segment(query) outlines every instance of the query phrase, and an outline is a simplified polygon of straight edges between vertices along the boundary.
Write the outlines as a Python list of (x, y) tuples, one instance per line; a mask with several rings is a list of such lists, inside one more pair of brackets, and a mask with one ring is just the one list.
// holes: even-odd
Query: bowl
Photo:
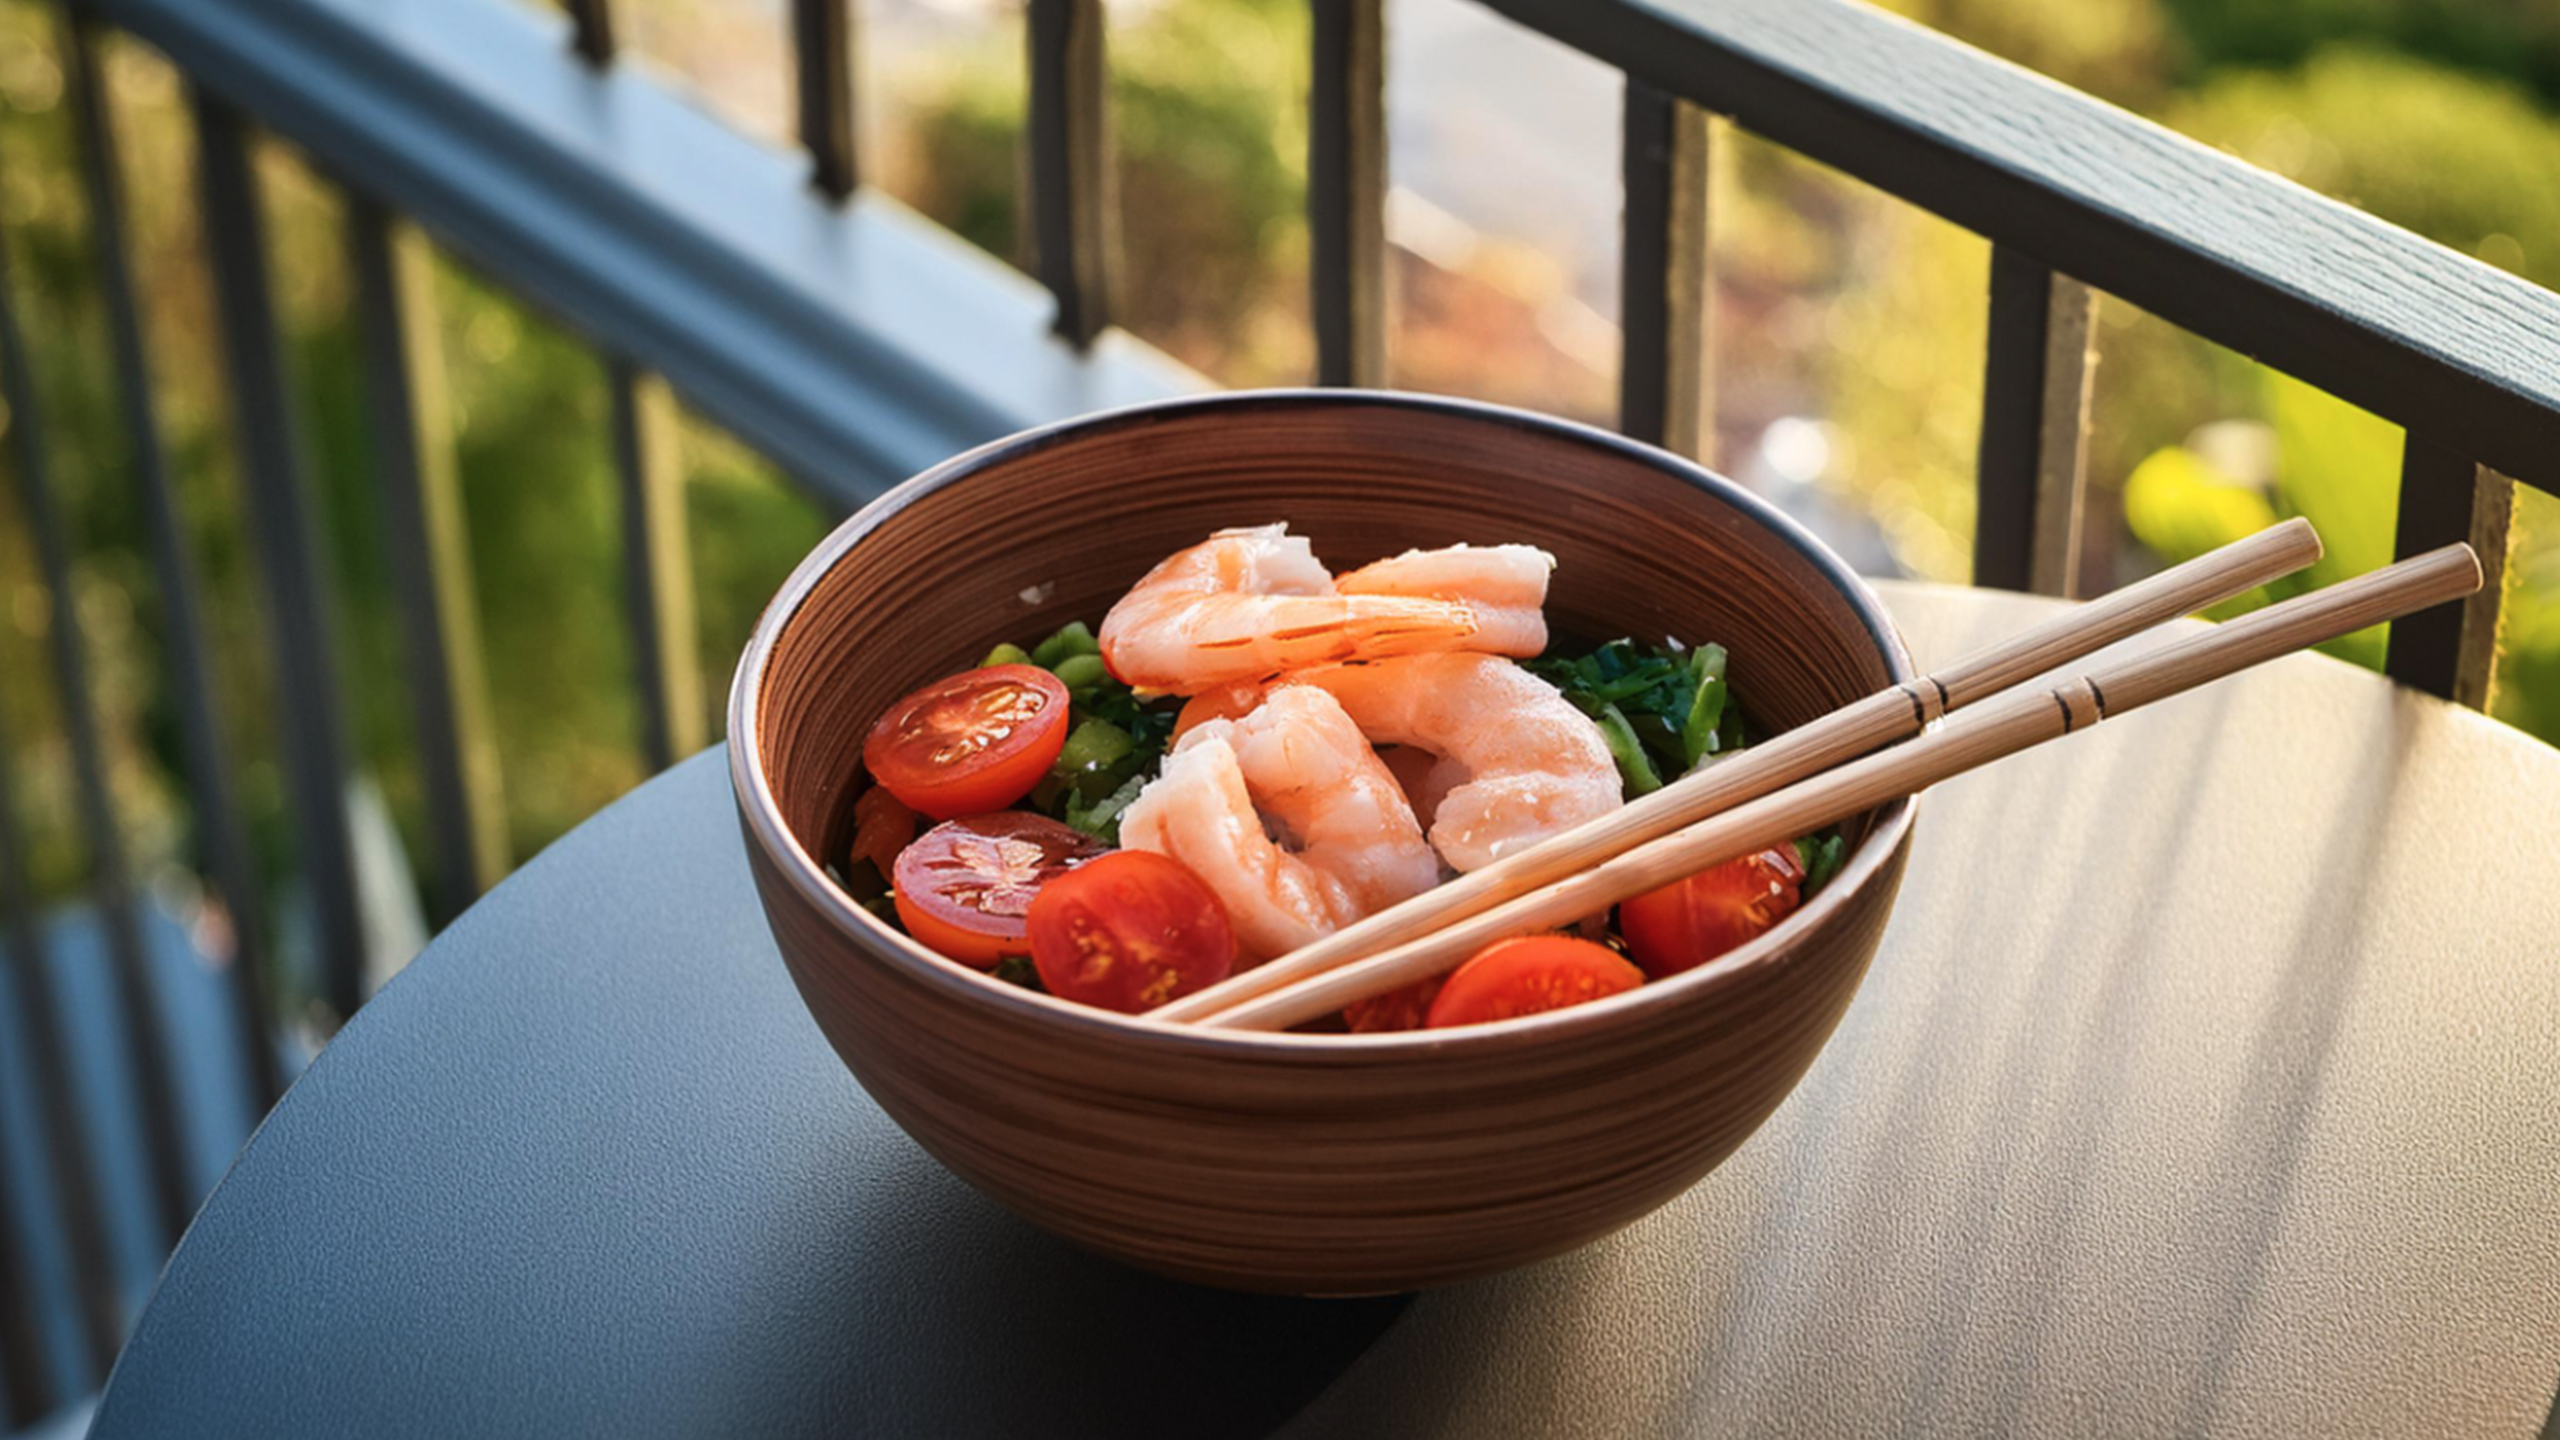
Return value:
[(1447, 1284), (1565, 1252), (1627, 1225), (1695, 1183), (1758, 1128), (1803, 1075), (1849, 1003), (1878, 944), (1908, 855), (1915, 805), (1897, 801), (1844, 825), (1852, 850), (1839, 876), (1773, 931), (1697, 970), (1590, 1005), (1491, 1026), (1385, 1035), (1257, 1034), (1176, 1027), (1060, 1002), (939, 958), (862, 911), (825, 874), (847, 837), (862, 737), (884, 707), (910, 689), (1079, 617), (1093, 623), (1157, 560), (1224, 527), (1284, 520), (1338, 570), (1415, 546), (1528, 541), (1558, 556), (1547, 614), (1558, 635), (1721, 641), (1754, 726), (1773, 732), (1913, 675), (1903, 643), (1875, 597), (1820, 541), (1761, 501), (1698, 465), (1597, 429), (1501, 407), (1404, 394), (1324, 390), (1236, 393), (1139, 406), (1035, 430), (972, 451), (911, 479), (846, 521), (789, 578), (755, 629), (731, 690), (729, 761), (752, 868), (775, 939), (810, 1013), (862, 1087), (922, 1148), (999, 1204), (1062, 1237), (1151, 1272), (1222, 1287), (1310, 1295), (1371, 1294)]

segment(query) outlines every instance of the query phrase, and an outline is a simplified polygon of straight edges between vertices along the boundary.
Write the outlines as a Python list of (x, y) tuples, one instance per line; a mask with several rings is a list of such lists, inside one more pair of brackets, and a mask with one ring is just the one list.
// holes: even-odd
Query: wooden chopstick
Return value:
[(2156, 624), (2197, 611), (2313, 563), (2321, 554), (2321, 542), (2308, 522), (2295, 518), (2074, 609), (1905, 685), (1888, 688), (1710, 765), (1612, 812), (1354, 923), (1328, 937), (1150, 1012), (1149, 1019), (1190, 1024), (1312, 976), (1410, 940), (1607, 860), (1639, 844), (1920, 732), (1940, 715), (2077, 659)]
[(2469, 546), (2458, 543), (2220, 624), (2209, 632), (2063, 683), (2002, 699), (1905, 744), (1866, 757), (1629, 850), (1591, 870), (1485, 910), (1424, 936), (1239, 1004), (1200, 1022), (1213, 1027), (1264, 1030), (1286, 1028), (1450, 969), (1496, 939), (1559, 927), (1732, 858), (1776, 845), (2010, 754), (2286, 654), (2476, 591), (2482, 582), (2478, 559)]

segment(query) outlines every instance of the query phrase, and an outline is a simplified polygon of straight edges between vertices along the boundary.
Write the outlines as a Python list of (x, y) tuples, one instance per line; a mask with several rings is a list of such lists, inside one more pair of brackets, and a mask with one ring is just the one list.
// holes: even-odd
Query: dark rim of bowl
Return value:
[(1609, 998), (1540, 1015), (1481, 1025), (1359, 1035), (1248, 1031), (1166, 1023), (1085, 1006), (1029, 990), (948, 960), (883, 923), (850, 900), (782, 821), (763, 768), (756, 722), (765, 667), (780, 639), (823, 577), (862, 540), (928, 494), (1072, 438), (1144, 427), (1211, 409), (1318, 411), (1327, 408), (1407, 408), (1507, 426), (1614, 452), (1705, 490), (1786, 541), (1848, 601), (1877, 645), (1896, 684), (1915, 678), (1907, 648), (1874, 594), (1829, 547), (1770, 503), (1693, 461), (1597, 427), (1496, 404), (1411, 392), (1318, 388), (1226, 391), (1139, 403), (1023, 431), (962, 453), (906, 480), (846, 520), (796, 567), (763, 613), (741, 657), (728, 704), (729, 769), (748, 831), (787, 881), (844, 935), (878, 959), (903, 966), (926, 983), (1135, 1043), (1322, 1063), (1328, 1056), (1350, 1064), (1374, 1061), (1385, 1051), (1494, 1048), (1570, 1041), (1580, 1030), (1606, 1027), (1641, 1007), (1702, 1002), (1738, 975), (1776, 961), (1785, 942), (1841, 906), (1879, 871), (1907, 838), (1916, 815), (1916, 796), (1878, 806), (1876, 826), (1822, 892), (1770, 931), (1702, 966)]

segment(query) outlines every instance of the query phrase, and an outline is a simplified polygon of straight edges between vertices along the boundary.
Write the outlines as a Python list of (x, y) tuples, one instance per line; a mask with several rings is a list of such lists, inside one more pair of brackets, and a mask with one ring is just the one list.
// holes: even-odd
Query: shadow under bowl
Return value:
[(1708, 966), (1595, 1004), (1492, 1026), (1371, 1036), (1240, 1033), (1176, 1028), (1066, 1004), (941, 959), (861, 911), (824, 873), (846, 833), (864, 733), (889, 702), (919, 685), (1076, 618), (1094, 622), (1154, 562), (1220, 528), (1285, 521), (1338, 569), (1413, 547), (1529, 541), (1558, 556), (1547, 616), (1559, 635), (1722, 642), (1757, 729), (1783, 730), (1913, 675), (1903, 644), (1874, 595), (1805, 530), (1729, 482), (1674, 456), (1584, 426), (1492, 406), (1407, 394), (1290, 390), (1219, 395), (1110, 412), (999, 441), (910, 480), (844, 523), (789, 579), (759, 624), (732, 687), (729, 762), (752, 865), (774, 936), (813, 1017), (867, 1092), (925, 1150), (1001, 1204), (1063, 1237), (1152, 1272), (1230, 1288), (1301, 1294), (1377, 1293), (1446, 1284), (1571, 1250), (1632, 1222), (1695, 1183), (1759, 1127), (1806, 1071), (1851, 1000), (1878, 943), (1907, 858), (1916, 805), (1899, 800), (1843, 825), (1853, 848), (1841, 874), (1793, 918)]

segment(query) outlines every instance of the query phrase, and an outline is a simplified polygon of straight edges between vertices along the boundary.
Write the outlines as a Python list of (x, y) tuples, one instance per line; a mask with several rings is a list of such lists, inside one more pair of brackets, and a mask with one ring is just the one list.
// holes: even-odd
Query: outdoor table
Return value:
[[(1230, 1295), (1154, 1279), (1079, 1252), (996, 1209), (922, 1153), (862, 1094), (802, 1009), (756, 907), (720, 752), (697, 756), (601, 814), (509, 878), (365, 1008), (280, 1103), (179, 1246), (102, 1401), (98, 1436), (1192, 1435), (2143, 1434), (2535, 1436), (2552, 1410), (2560, 1344), (2560, 751), (2327, 658), (2301, 656), (1942, 785), (1924, 800), (1903, 895), (1864, 989), (1801, 1088), (1727, 1164), (1662, 1211), (1575, 1255), (1422, 1296), (1315, 1302)], [(2025, 626), (2057, 601), (1894, 584), (1882, 589), (1924, 666)]]

